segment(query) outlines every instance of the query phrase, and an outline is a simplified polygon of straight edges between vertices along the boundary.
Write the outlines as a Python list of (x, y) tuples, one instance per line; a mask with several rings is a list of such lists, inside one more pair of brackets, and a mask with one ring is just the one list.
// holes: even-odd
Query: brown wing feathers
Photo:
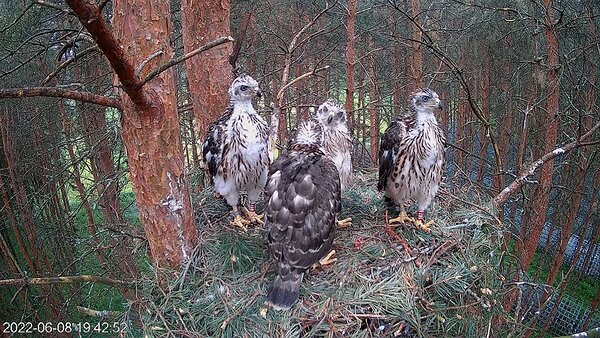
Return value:
[(268, 229), (269, 248), (273, 259), (277, 265), (277, 272), (273, 283), (268, 292), (266, 303), (277, 309), (289, 309), (297, 299), (304, 272), (328, 253), (331, 248), (337, 213), (339, 212), (340, 188), (339, 176), (334, 163), (323, 155), (320, 151), (306, 151), (291, 151), (282, 156), (273, 164), (267, 189), (269, 199), (265, 210)]

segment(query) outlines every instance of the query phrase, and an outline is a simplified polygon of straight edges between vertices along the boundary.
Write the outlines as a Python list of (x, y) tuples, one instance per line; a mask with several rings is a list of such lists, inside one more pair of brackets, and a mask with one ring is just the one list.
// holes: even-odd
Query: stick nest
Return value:
[(396, 208), (387, 204), (376, 190), (375, 174), (366, 174), (355, 178), (353, 186), (344, 194), (340, 218), (353, 217), (353, 227), (337, 230), (334, 245), (338, 261), (331, 266), (311, 270), (304, 280), (299, 300), (290, 311), (280, 312), (265, 308), (263, 304), (266, 291), (272, 280), (275, 267), (268, 258), (265, 227), (254, 228), (245, 233), (229, 226), (229, 208), (223, 199), (216, 200), (210, 188), (194, 197), (201, 239), (193, 258), (174, 281), (162, 289), (148, 282), (149, 293), (153, 296), (142, 319), (145, 336), (152, 337), (405, 337), (485, 336), (492, 322), (492, 316), (500, 313), (499, 294), (502, 283), (497, 252), (499, 248), (498, 223), (488, 211), (490, 200), (472, 192), (461, 193), (457, 196), (441, 192), (427, 212), (426, 218), (435, 220), (431, 233), (425, 233), (409, 225), (389, 227), (386, 223), (386, 210), (391, 218), (397, 216)]

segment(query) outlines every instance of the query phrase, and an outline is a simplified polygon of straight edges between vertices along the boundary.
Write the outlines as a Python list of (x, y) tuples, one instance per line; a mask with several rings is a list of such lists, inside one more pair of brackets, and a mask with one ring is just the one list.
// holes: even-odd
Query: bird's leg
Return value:
[(231, 222), (232, 225), (240, 228), (244, 231), (246, 232), (248, 230), (248, 226), (251, 222), (243, 218), (239, 211), (237, 206), (234, 206), (233, 209), (232, 214), (234, 215), (234, 219)]
[(417, 218), (415, 222), (414, 222), (417, 227), (418, 228), (426, 232), (430, 232), (431, 230), (430, 228), (433, 223), (433, 220), (430, 221), (426, 223), (424, 223), (424, 210), (418, 210), (417, 213)]
[(338, 228), (342, 228), (351, 227), (352, 225), (352, 219), (353, 218), (349, 217), (342, 220), (338, 220), (337, 219), (336, 224)]
[(332, 259), (332, 256), (334, 256), (336, 252), (335, 250), (331, 250), (326, 256), (320, 259), (318, 263), (313, 264), (313, 268), (316, 268), (320, 266), (324, 266), (332, 264), (337, 261), (337, 258), (333, 257)]
[(254, 202), (249, 202), (247, 210), (245, 207), (244, 210), (247, 220), (249, 223), (257, 223), (261, 225), (264, 225), (263, 216), (256, 213), (256, 203)]
[(413, 218), (408, 216), (403, 206), (401, 207), (401, 211), (398, 217), (394, 218), (388, 220), (388, 223), (392, 224), (393, 223), (404, 223), (408, 221), (409, 222), (414, 223), (415, 221)]

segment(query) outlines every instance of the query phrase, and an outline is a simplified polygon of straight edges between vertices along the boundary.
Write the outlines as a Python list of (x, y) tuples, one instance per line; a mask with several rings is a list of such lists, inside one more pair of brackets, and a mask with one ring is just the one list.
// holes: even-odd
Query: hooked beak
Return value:
[(444, 108), (444, 106), (442, 102), (440, 101), (438, 101), (438, 108), (439, 110), (443, 110)]
[(335, 115), (335, 112), (331, 111), (328, 117), (327, 122), (329, 124), (331, 123)]

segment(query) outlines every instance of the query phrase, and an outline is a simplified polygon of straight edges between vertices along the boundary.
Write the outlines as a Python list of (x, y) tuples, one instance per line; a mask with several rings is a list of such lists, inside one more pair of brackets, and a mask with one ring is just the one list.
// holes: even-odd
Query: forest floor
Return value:
[(193, 258), (177, 279), (167, 287), (159, 288), (148, 282), (148, 293), (153, 295), (147, 315), (142, 318), (145, 334), (149, 337), (155, 336), (250, 337), (346, 336), (359, 337), (386, 336), (392, 337), (435, 336), (484, 336), (490, 328), (493, 315), (502, 315), (499, 302), (503, 278), (499, 273), (500, 224), (487, 210), (491, 204), (489, 199), (473, 192), (465, 192), (458, 196), (445, 192), (438, 196), (425, 217), (435, 221), (429, 234), (410, 226), (389, 226), (386, 221), (386, 210), (394, 218), (397, 214), (393, 207), (387, 205), (376, 191), (376, 175), (370, 174), (357, 176), (354, 185), (344, 194), (340, 218), (353, 217), (352, 227), (337, 229), (334, 244), (337, 260), (333, 265), (312, 270), (304, 280), (299, 300), (290, 311), (279, 312), (264, 307), (264, 296), (273, 277), (274, 267), (268, 259), (265, 227), (256, 227), (244, 232), (229, 226), (229, 207), (221, 200), (216, 200), (210, 188), (193, 197), (201, 239)]

